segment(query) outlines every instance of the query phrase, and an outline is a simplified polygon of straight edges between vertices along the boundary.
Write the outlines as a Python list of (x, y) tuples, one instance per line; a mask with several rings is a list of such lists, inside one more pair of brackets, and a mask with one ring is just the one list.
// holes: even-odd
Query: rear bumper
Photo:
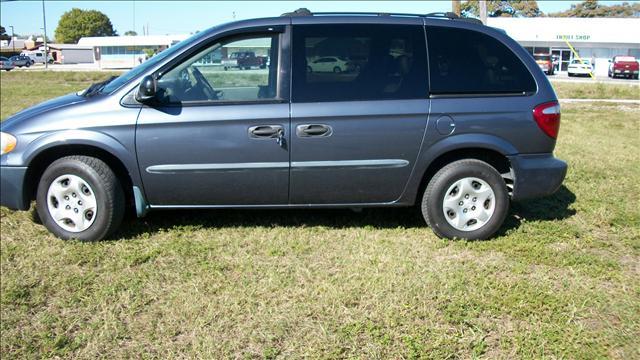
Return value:
[(2, 166), (0, 169), (0, 205), (7, 207), (14, 210), (28, 210), (30, 205), (28, 200), (24, 194), (24, 182), (27, 169), (26, 167), (16, 167)]
[(534, 198), (541, 197), (555, 193), (561, 185), (566, 175), (567, 169), (567, 163), (561, 160), (557, 159), (551, 154), (538, 154), (534, 155), (518, 155), (509, 157), (514, 174), (514, 186), (512, 200), (524, 200)]

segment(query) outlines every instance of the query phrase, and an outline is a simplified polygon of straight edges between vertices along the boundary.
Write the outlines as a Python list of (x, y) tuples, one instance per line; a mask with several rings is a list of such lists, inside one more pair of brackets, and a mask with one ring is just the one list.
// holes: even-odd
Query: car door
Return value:
[[(272, 26), (259, 33), (254, 28), (249, 35), (238, 34), (225, 38), (212, 40), (193, 54), (164, 70), (158, 78), (156, 102), (141, 109), (137, 124), (136, 143), (139, 165), (147, 199), (152, 206), (233, 206), (283, 204), (288, 203), (289, 175), (289, 119), (288, 86), (281, 88), (287, 81), (288, 56), (283, 56), (286, 35), (285, 28)], [(262, 55), (274, 58), (268, 68), (237, 72), (225, 72), (220, 63), (212, 63), (211, 59), (226, 59), (229, 53), (250, 47)]]
[[(403, 19), (407, 24), (384, 25), (380, 24), (308, 24), (306, 19), (294, 19), (293, 40), (292, 97), (290, 203), (295, 204), (355, 204), (392, 202), (400, 197), (411, 174), (425, 130), (429, 103), (427, 96), (427, 66), (424, 30), (420, 19)], [(315, 57), (326, 58), (352, 58), (365, 59), (358, 68), (348, 72), (305, 72), (305, 64)]]

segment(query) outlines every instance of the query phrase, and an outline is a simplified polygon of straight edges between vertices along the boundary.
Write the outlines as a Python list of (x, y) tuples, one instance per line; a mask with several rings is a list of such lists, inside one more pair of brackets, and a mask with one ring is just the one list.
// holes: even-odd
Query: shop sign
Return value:
[(582, 34), (568, 35), (559, 34), (555, 36), (557, 40), (577, 41), (589, 41), (591, 36), (586, 34)]

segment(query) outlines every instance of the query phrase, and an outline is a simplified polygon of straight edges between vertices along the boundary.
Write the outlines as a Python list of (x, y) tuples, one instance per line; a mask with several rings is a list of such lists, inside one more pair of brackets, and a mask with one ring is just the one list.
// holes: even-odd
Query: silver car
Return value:
[(0, 70), (10, 71), (10, 70), (14, 69), (15, 66), (13, 62), (9, 59), (5, 57), (0, 57)]

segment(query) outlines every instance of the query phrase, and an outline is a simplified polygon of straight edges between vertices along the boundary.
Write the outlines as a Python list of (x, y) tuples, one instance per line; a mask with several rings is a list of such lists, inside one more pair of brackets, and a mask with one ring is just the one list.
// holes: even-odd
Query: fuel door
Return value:
[(439, 117), (436, 122), (436, 128), (438, 132), (442, 135), (449, 135), (453, 133), (455, 129), (455, 125), (454, 120), (449, 116), (446, 115)]

